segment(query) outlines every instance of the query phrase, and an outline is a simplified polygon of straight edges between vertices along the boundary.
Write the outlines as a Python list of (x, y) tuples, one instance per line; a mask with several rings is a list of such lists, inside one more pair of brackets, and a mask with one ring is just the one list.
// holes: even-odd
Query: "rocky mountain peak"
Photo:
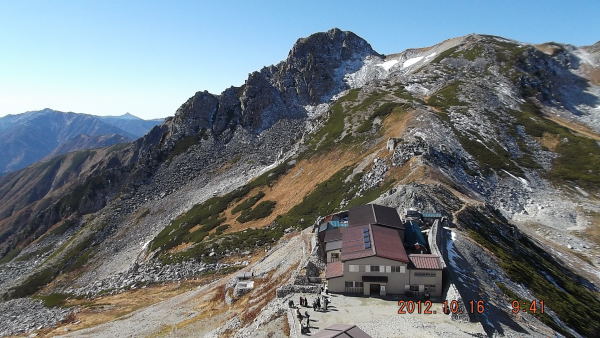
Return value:
[(252, 73), (241, 87), (231, 87), (218, 96), (204, 91), (198, 92), (180, 107), (171, 123), (171, 135), (186, 135), (208, 129), (215, 135), (219, 135), (228, 129), (234, 129), (238, 125), (252, 132), (261, 132), (283, 118), (300, 118), (306, 115), (304, 105), (316, 105), (327, 101), (336, 94), (347, 88), (343, 75), (359, 70), (367, 56), (379, 56), (366, 41), (353, 33), (335, 28), (325, 32), (320, 32), (297, 40), (285, 60), (277, 64)]
[(381, 56), (371, 46), (368, 42), (352, 32), (334, 28), (326, 32), (321, 32), (313, 34), (308, 37), (298, 39), (288, 55), (287, 59), (279, 65), (279, 73), (276, 77), (278, 87), (283, 90), (287, 90), (290, 97), (290, 88), (295, 91), (300, 102), (313, 105), (327, 100), (339, 91), (345, 89), (343, 81), (343, 75), (359, 70), (367, 56)]
[(339, 61), (344, 61), (357, 57), (364, 57), (370, 55), (379, 54), (372, 49), (368, 42), (351, 31), (343, 31), (337, 28), (333, 28), (326, 32), (321, 32), (315, 33), (307, 37), (298, 39), (288, 54), (287, 63), (295, 61), (293, 60), (303, 61), (309, 61), (306, 59), (315, 58), (328, 59), (335, 58)]

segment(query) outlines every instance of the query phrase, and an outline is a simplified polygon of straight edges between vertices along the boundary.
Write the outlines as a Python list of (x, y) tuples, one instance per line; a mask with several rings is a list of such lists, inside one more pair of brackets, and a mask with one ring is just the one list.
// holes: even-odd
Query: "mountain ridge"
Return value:
[[(157, 124), (158, 120), (150, 121), (116, 118), (118, 117), (105, 117), (67, 112), (61, 112), (47, 108), (39, 111), (32, 111), (21, 114), (7, 116), (0, 118), (0, 143), (2, 147), (0, 166), (0, 173), (5, 173), (19, 169), (52, 154), (59, 154), (80, 149), (95, 148), (133, 140), (143, 135), (153, 126)], [(86, 142), (78, 142), (74, 138), (81, 138), (82, 134), (87, 136)], [(120, 137), (106, 138), (105, 135), (120, 135)]]

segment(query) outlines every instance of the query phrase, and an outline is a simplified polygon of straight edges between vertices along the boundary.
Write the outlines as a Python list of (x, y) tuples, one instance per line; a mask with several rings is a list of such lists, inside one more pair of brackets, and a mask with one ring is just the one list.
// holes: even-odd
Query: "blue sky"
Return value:
[(250, 72), (284, 59), (297, 38), (334, 27), (353, 31), (370, 42), (374, 49), (385, 54), (399, 52), (407, 48), (428, 46), (449, 38), (476, 32), (497, 35), (533, 43), (553, 41), (582, 45), (592, 44), (600, 39), (600, 1), (351, 1), (188, 1), (14, 1), (0, 1), (0, 116), (48, 107), (60, 110), (101, 115), (115, 115), (129, 112), (144, 118), (152, 118), (172, 115), (181, 103), (198, 91), (203, 90), (219, 93), (228, 86), (242, 84)]

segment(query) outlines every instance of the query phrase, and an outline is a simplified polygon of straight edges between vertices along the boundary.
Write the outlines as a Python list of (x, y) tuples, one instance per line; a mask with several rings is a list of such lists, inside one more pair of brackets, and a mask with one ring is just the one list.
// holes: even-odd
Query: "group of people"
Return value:
[[(311, 306), (312, 307), (314, 311), (323, 310), (327, 310), (328, 306), (330, 302), (328, 297), (324, 295), (314, 299)], [(308, 303), (308, 299), (305, 297), (300, 296), (299, 301), (299, 305), (302, 307), (309, 307)], [(288, 306), (291, 308), (295, 308), (295, 306), (294, 301), (290, 299), (288, 302)], [(321, 299), (323, 299), (323, 302), (321, 302)]]
[[(294, 301), (291, 298), (288, 303), (289, 307), (292, 308), (296, 308), (296, 312), (296, 315), (300, 323), (302, 333), (310, 333), (310, 317), (309, 313), (305, 309), (304, 314), (300, 311), (300, 307), (310, 307), (308, 299), (306, 297), (300, 296), (299, 299), (299, 307), (295, 307)], [(328, 293), (326, 288), (321, 288), (321, 295), (315, 298), (312, 302), (312, 307), (314, 311), (327, 310), (328, 306), (330, 302), (329, 298), (326, 294)], [(304, 323), (304, 319), (306, 319), (306, 324)]]

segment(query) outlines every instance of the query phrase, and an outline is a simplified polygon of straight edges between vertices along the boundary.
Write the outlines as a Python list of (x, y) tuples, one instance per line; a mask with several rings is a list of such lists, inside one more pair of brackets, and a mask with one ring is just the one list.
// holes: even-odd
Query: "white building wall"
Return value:
[[(373, 256), (343, 262), (344, 275), (342, 277), (334, 278), (328, 280), (328, 289), (333, 292), (345, 292), (345, 282), (362, 282), (362, 276), (386, 276), (388, 279), (387, 283), (373, 283), (376, 284), (385, 285), (385, 292), (388, 294), (403, 294), (409, 281), (409, 272), (405, 263), (384, 258)], [(370, 283), (363, 283), (364, 294), (369, 296)], [(392, 272), (392, 266), (399, 267), (400, 272)], [(350, 265), (358, 267), (358, 271), (350, 271)], [(370, 266), (378, 266), (380, 271), (375, 271)]]

